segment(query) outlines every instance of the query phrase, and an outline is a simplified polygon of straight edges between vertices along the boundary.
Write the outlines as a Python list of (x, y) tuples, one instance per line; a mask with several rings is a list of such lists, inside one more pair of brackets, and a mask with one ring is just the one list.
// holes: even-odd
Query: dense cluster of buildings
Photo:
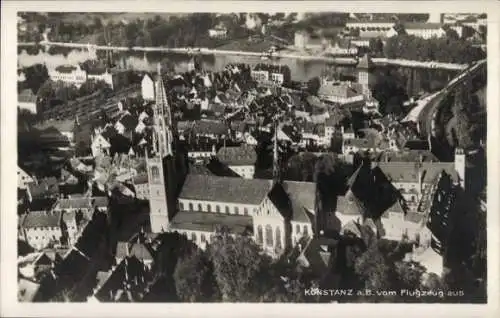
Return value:
[(339, 38), (335, 41), (329, 40), (327, 36), (322, 35), (321, 32), (312, 33), (301, 30), (296, 32), (294, 38), (294, 47), (301, 50), (308, 50), (336, 55), (356, 56), (361, 49), (369, 47), (370, 40), (375, 39), (380, 39), (383, 41), (391, 37), (396, 36), (404, 32), (409, 35), (425, 39), (446, 37), (447, 29), (455, 31), (459, 37), (475, 41), (481, 37), (481, 26), (486, 27), (486, 19), (479, 16), (469, 15), (441, 15), (435, 18), (431, 15), (428, 22), (400, 22), (397, 17), (380, 19), (372, 16), (364, 17), (356, 17), (347, 21), (343, 30), (339, 34)]
[(129, 84), (129, 77), (130, 75), (128, 70), (124, 68), (102, 66), (95, 63), (85, 63), (87, 64), (61, 65), (51, 69), (50, 68), (48, 73), (51, 80), (55, 82), (59, 81), (79, 87), (84, 83), (90, 80), (95, 81), (102, 81), (109, 85), (112, 90), (123, 88)]
[[(23, 165), (18, 170), (18, 239), (32, 251), (19, 259), (21, 300), (40, 300), (37, 290), (50, 283), (81, 291), (80, 299), (91, 301), (133, 301), (143, 299), (150, 289), (156, 257), (160, 251), (162, 233), (179, 233), (204, 250), (221, 228), (234, 235), (249, 235), (271, 257), (279, 257), (293, 249), (299, 250), (300, 263), (307, 267), (314, 266), (314, 255), (332, 255), (327, 245), (346, 234), (361, 236), (360, 226), (368, 226), (377, 237), (395, 241), (405, 239), (437, 260), (437, 264), (422, 263), (437, 274), (441, 274), (443, 242), (455, 189), (467, 187), (466, 154), (457, 148), (453, 162), (440, 162), (432, 155), (430, 143), (417, 141), (392, 118), (378, 118), (378, 103), (373, 97), (373, 65), (368, 55), (364, 55), (357, 63), (357, 81), (337, 81), (322, 77), (317, 95), (307, 95), (288, 86), (291, 81), (290, 69), (285, 65), (259, 64), (251, 68), (244, 65), (228, 65), (223, 72), (196, 71), (164, 77), (160, 67), (156, 75), (144, 74), (141, 87), (143, 103), (126, 106), (122, 101), (114, 100), (114, 116), (84, 128), (78, 119), (52, 120), (36, 125), (43, 139), (65, 138), (68, 148), (81, 144), (86, 145), (88, 157), (71, 155), (57, 177), (42, 178), (34, 175)], [(314, 182), (285, 180), (284, 176), (283, 149), (291, 149), (299, 153), (314, 148), (318, 155), (329, 153), (337, 136), (341, 141), (337, 156), (354, 168), (343, 193), (326, 193)], [(119, 238), (114, 248), (109, 248), (110, 199), (146, 207), (148, 220), (139, 232), (127, 239)], [(121, 85), (120, 73), (105, 69), (94, 72), (73, 66), (56, 68), (49, 73), (52, 79), (78, 85), (90, 79), (103, 80), (115, 88)], [(372, 26), (359, 22), (349, 22), (346, 27), (391, 32), (395, 24), (374, 21)], [(271, 155), (272, 176), (265, 179), (258, 176), (258, 163), (268, 151)], [(351, 113), (360, 113), (370, 118), (369, 128), (355, 130), (349, 118)], [(36, 98), (27, 93), (17, 102), (27, 109), (36, 109)], [(373, 162), (352, 159), (366, 152), (381, 155)], [(295, 36), (301, 47), (307, 47), (307, 35)], [(103, 264), (95, 259), (112, 254), (111, 264)], [(213, 38), (226, 36), (212, 31)]]

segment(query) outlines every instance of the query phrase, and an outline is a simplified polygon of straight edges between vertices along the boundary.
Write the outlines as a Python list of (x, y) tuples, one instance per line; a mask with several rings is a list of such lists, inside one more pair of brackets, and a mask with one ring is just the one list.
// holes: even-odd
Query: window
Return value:
[(305, 225), (304, 224), (303, 230), (304, 236), (308, 236), (308, 227)]
[(263, 232), (262, 227), (263, 226), (259, 225), (257, 227), (257, 242), (258, 244), (262, 244), (263, 242)]
[(151, 169), (151, 174), (153, 182), (154, 181), (159, 181), (160, 177), (160, 175), (159, 168), (157, 166), (153, 166)]
[(184, 210), (184, 205), (181, 201), (179, 204), (179, 206), (180, 210)]
[(220, 206), (218, 205), (216, 205), (216, 213), (220, 213)]
[(206, 238), (204, 234), (201, 234), (201, 243), (205, 243), (206, 242)]
[(207, 204), (207, 212), (211, 212), (211, 204)]
[(275, 232), (276, 238), (275, 236), (276, 242), (276, 246), (277, 248), (281, 248), (282, 247), (281, 242), (281, 237), (280, 228), (278, 227), (276, 227), (276, 234)]
[(230, 209), (227, 205), (225, 208), (225, 212), (226, 214), (230, 214)]
[(266, 225), (265, 229), (265, 233), (266, 245), (269, 246), (273, 246), (273, 231), (271, 226), (270, 225)]
[(191, 203), (189, 203), (189, 211), (193, 211), (193, 204)]
[(237, 206), (234, 207), (234, 212), (235, 214), (239, 214), (239, 210)]
[(203, 211), (202, 206), (201, 204), (198, 204), (198, 211)]
[(192, 232), (194, 233), (191, 233), (191, 240), (194, 242), (196, 242), (197, 238), (196, 233)]
[(248, 215), (248, 209), (246, 207), (242, 210), (244, 211), (244, 215)]

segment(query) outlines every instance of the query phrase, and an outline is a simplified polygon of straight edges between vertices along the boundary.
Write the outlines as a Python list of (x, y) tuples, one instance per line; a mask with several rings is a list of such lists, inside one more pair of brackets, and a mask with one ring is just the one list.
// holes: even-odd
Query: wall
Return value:
[(255, 167), (252, 165), (246, 165), (242, 166), (230, 166), (228, 167), (240, 176), (246, 179), (253, 179), (255, 171)]
[(28, 244), (34, 248), (38, 250), (45, 248), (49, 243), (51, 239), (60, 240), (62, 235), (61, 227), (57, 226), (55, 227), (43, 227), (29, 228), (25, 230), (25, 236)]
[[(220, 202), (216, 201), (207, 201), (195, 200), (179, 198), (179, 207), (181, 210), (194, 211), (199, 211), (199, 205), (201, 205), (201, 211), (211, 213), (220, 213), (227, 214), (227, 208), (229, 213), (230, 214), (245, 215), (246, 211), (251, 217), (257, 211), (258, 205), (243, 204), (233, 203)], [(219, 208), (219, 212), (217, 212), (217, 205)], [(210, 208), (210, 212), (208, 211)], [(192, 207), (192, 209), (189, 208)]]

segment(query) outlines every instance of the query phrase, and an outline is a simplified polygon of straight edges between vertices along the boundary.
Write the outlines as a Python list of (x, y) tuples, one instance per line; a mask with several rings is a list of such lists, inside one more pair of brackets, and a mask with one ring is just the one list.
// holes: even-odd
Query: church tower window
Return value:
[(151, 174), (153, 182), (158, 182), (160, 179), (160, 175), (159, 168), (157, 166), (153, 166), (151, 169)]
[(265, 229), (265, 233), (266, 245), (269, 246), (273, 246), (273, 231), (271, 226), (270, 225), (266, 225)]

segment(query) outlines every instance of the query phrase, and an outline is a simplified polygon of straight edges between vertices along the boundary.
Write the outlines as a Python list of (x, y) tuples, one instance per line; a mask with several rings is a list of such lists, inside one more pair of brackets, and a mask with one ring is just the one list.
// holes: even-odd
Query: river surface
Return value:
[[(170, 61), (174, 66), (176, 71), (181, 72), (186, 71), (190, 58), (188, 55), (154, 52), (148, 53), (136, 52), (114, 53), (114, 60), (121, 65), (126, 64), (126, 67), (138, 71), (155, 71), (159, 61)], [(68, 54), (52, 54), (39, 49), (38, 54), (32, 55), (23, 50), (18, 55), (18, 67), (28, 67), (35, 64), (41, 63), (45, 63), (49, 69), (54, 68), (60, 65), (81, 63), (87, 60), (97, 58), (85, 50), (71, 49)], [(282, 58), (273, 62), (286, 65), (290, 68), (292, 79), (298, 81), (303, 81), (318, 76), (329, 67), (327, 62), (321, 61), (307, 61), (295, 59)], [(200, 55), (199, 57), (203, 69), (210, 71), (221, 71), (227, 64), (234, 63), (242, 63), (253, 65), (260, 63), (270, 63), (270, 60), (263, 60), (259, 57), (246, 56)], [(346, 69), (354, 69), (351, 67), (346, 67)], [(98, 52), (99, 56), (104, 53)]]

